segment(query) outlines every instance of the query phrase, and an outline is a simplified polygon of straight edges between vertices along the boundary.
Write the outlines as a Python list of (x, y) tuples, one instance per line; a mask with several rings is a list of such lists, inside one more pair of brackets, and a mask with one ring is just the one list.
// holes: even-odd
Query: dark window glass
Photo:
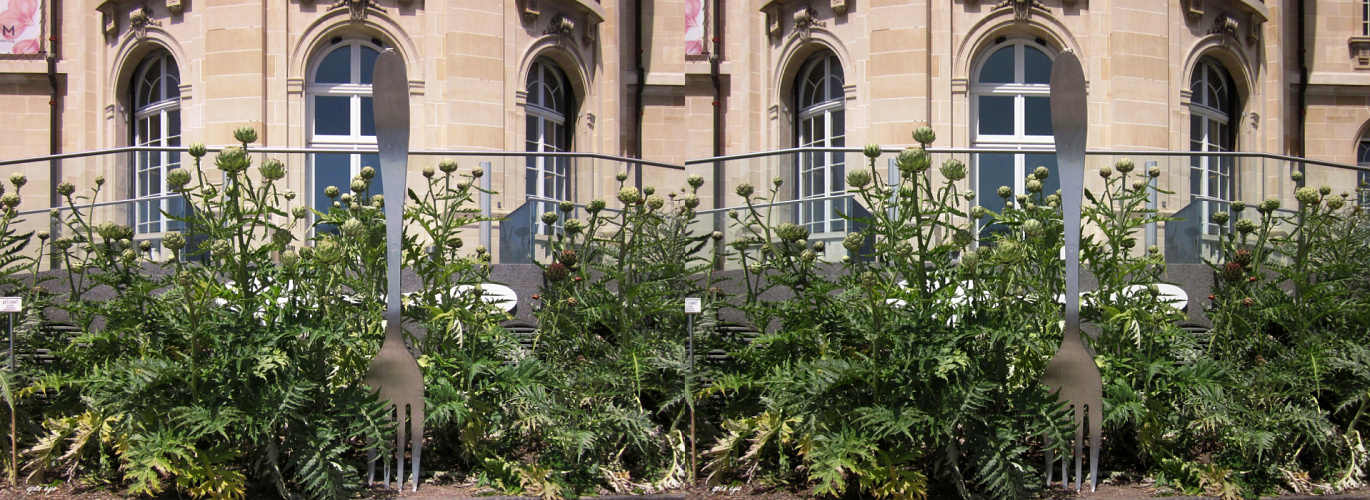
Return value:
[(1015, 83), (1014, 53), (1015, 47), (1011, 45), (999, 49), (987, 59), (981, 69), (979, 83)]

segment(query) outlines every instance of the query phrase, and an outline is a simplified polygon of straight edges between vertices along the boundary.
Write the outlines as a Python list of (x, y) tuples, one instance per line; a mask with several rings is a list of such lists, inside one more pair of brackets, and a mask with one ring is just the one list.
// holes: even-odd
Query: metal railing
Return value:
[[(846, 191), (845, 172), (870, 165), (861, 148), (795, 148), (688, 160), (681, 165), (590, 152), (535, 153), (514, 151), (412, 150), (410, 187), (424, 187), (418, 166), (436, 165), (440, 158), (455, 158), (463, 163), (458, 173), (468, 173), (477, 164), (486, 170), (480, 186), (487, 191), (476, 201), (484, 213), (501, 221), (473, 230), (470, 243), (496, 250), (497, 262), (530, 262), (547, 260), (547, 232), (538, 219), (557, 200), (526, 195), (529, 167), (540, 158), (566, 162), (565, 196), (581, 204), (600, 197), (617, 208), (618, 173), (628, 174), (628, 183), (668, 190), (685, 186), (685, 175), (696, 174), (706, 178), (695, 228), (705, 232), (722, 231), (730, 241), (739, 234), (725, 213), (746, 207), (733, 188), (744, 182), (754, 185), (758, 194), (769, 192), (776, 177), (782, 180), (774, 203), (753, 207), (768, 211), (775, 223), (786, 222), (809, 225), (814, 238), (838, 241), (858, 228), (835, 214), (859, 215), (864, 208)], [(1242, 200), (1253, 206), (1266, 198), (1280, 199), (1285, 207), (1298, 206), (1292, 195), (1299, 185), (1290, 178), (1291, 171), (1303, 171), (1306, 186), (1328, 185), (1338, 192), (1357, 193), (1359, 181), (1370, 178), (1370, 168), (1267, 153), (1160, 151), (1087, 151), (1087, 170), (1094, 172), (1123, 158), (1132, 159), (1140, 176), (1155, 165), (1162, 173), (1151, 182), (1164, 193), (1154, 197), (1152, 204), (1159, 212), (1183, 219), (1146, 228), (1146, 244), (1164, 247), (1168, 263), (1198, 263), (1211, 254), (1215, 239), (1207, 217), (1231, 201)], [(188, 167), (192, 163), (185, 147), (129, 147), (0, 161), (7, 171), (48, 171), (51, 166), (76, 178), (78, 193), (91, 185), (98, 174), (109, 181), (99, 199), (80, 207), (92, 210), (94, 222), (148, 223), (138, 206), (179, 199), (175, 193), (133, 197), (135, 184), (129, 172), (139, 153), (164, 153), (170, 164)], [(954, 158), (968, 165), (969, 176), (954, 185), (976, 193), (976, 201), (997, 210), (1004, 202), (995, 193), (1002, 184), (1022, 193), (1022, 178), (1040, 162), (1054, 163), (1053, 149), (929, 148), (934, 167)], [(374, 155), (375, 148), (262, 148), (248, 148), (258, 163), (262, 157), (276, 158), (287, 165), (286, 187), (302, 193), (294, 203), (319, 207), (324, 185), (312, 171), (316, 155)], [(58, 234), (45, 214), (57, 206), (21, 210), (21, 230), (48, 230)], [(888, 178), (899, 175), (893, 161), (902, 149), (886, 147), (875, 161), (877, 173)], [(33, 174), (25, 192), (26, 200), (34, 200), (32, 193), (54, 192), (55, 188)], [(1086, 188), (1101, 189), (1102, 178), (1090, 174)], [(162, 230), (142, 233), (140, 239), (159, 240)], [(1209, 190), (1193, 189), (1194, 181), (1214, 183)], [(340, 175), (335, 185), (344, 190), (348, 175)], [(826, 253), (827, 260), (841, 259), (840, 251)], [(204, 160), (205, 168), (212, 168), (212, 155)]]

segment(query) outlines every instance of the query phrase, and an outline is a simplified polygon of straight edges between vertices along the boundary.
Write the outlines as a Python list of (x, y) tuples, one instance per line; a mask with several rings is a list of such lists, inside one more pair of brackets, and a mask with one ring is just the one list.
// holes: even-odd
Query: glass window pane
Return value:
[[(148, 171), (145, 196), (156, 196), (161, 194), (161, 185), (162, 187), (161, 174), (162, 170), (159, 168), (155, 168)], [(162, 155), (157, 154), (153, 154), (154, 157), (159, 157)]]
[(376, 136), (376, 130), (374, 118), (373, 101), (372, 97), (360, 97), (361, 105), (360, 114), (361, 136)]
[(166, 85), (166, 98), (175, 98), (180, 96), (179, 91), (179, 69), (173, 59), (169, 55), (163, 57), (167, 80)]
[(998, 50), (986, 60), (981, 69), (978, 81), (980, 83), (1013, 83), (1015, 79), (1014, 76), (1014, 46), (1010, 45)]
[(987, 209), (997, 212), (1001, 212), (1005, 206), (1003, 198), (998, 196), (997, 191), (1000, 186), (1007, 186), (1012, 190), (1015, 186), (1015, 178), (1014, 155), (1010, 154), (978, 154), (976, 201)]
[(350, 46), (342, 46), (334, 50), (323, 59), (316, 70), (314, 82), (319, 83), (351, 83), (351, 73)]
[(544, 137), (551, 140), (547, 146), (547, 151), (560, 151), (557, 144), (554, 141), (559, 135), (557, 131), (558, 127), (558, 124), (550, 120), (544, 120), (545, 129), (545, 133)]
[(813, 88), (813, 92), (809, 99), (809, 104), (817, 104), (825, 101), (826, 89), (825, 81), (819, 81)]
[(360, 83), (365, 84), (371, 84), (374, 71), (375, 62), (378, 56), (378, 51), (363, 45), (360, 49)]
[(541, 105), (541, 84), (540, 86), (541, 69), (540, 65), (535, 65), (529, 74), (526, 90), (528, 95), (528, 103)]
[(555, 80), (551, 80), (545, 88), (546, 95), (545, 106), (558, 112), (564, 112), (561, 102), (561, 94), (560, 85), (557, 85)]
[(1046, 96), (1039, 97), (1035, 96), (1025, 97), (1024, 115), (1025, 135), (1042, 135), (1049, 136), (1053, 134), (1050, 104), (1050, 98)]
[(1191, 148), (1192, 151), (1202, 151), (1202, 145), (1206, 139), (1203, 126), (1203, 118), (1195, 113), (1191, 113), (1191, 138), (1192, 144), (1196, 145)]
[(538, 189), (540, 186), (539, 179), (538, 158), (534, 156), (528, 156), (526, 162), (527, 167), (525, 174), (525, 191), (526, 195), (531, 196), (540, 195)]
[(1199, 156), (1191, 156), (1191, 163), (1190, 180), (1191, 194), (1195, 196), (1200, 196), (1205, 194), (1203, 190), (1204, 185), (1203, 180), (1203, 174), (1204, 158)]
[(338, 135), (347, 136), (351, 134), (350, 126), (351, 122), (350, 111), (350, 97), (342, 96), (315, 96), (314, 109), (314, 121), (315, 127), (314, 134), (319, 135)]
[(1010, 96), (979, 96), (979, 115), (978, 120), (980, 135), (1014, 135), (1014, 98)]
[(159, 76), (155, 65), (147, 70), (139, 87), (137, 108), (141, 108), (160, 100), (159, 85)]
[(316, 154), (314, 158), (314, 178), (312, 206), (319, 211), (326, 212), (331, 208), (332, 200), (325, 195), (326, 188), (330, 186), (336, 187), (343, 192), (347, 192), (350, 186), (351, 172), (349, 155), (341, 154)]
[(827, 83), (828, 91), (827, 100), (839, 100), (843, 98), (845, 94), (845, 90), (843, 87), (844, 83), (839, 76), (828, 79)]
[(526, 139), (529, 145), (528, 151), (540, 151), (540, 146), (542, 138), (540, 133), (542, 129), (539, 123), (540, 119), (536, 116), (530, 114), (527, 118), (526, 123)]
[(167, 126), (168, 146), (180, 146), (180, 141), (181, 130), (180, 111), (176, 109), (172, 109), (167, 112)]
[(1025, 59), (1024, 64), (1024, 83), (1033, 84), (1049, 84), (1052, 65), (1052, 60), (1044, 53), (1039, 49), (1029, 46), (1024, 46)]
[[(845, 115), (844, 111), (839, 109), (831, 112), (831, 125), (830, 134), (835, 138), (840, 137), (845, 135)], [(843, 147), (842, 145), (834, 144), (833, 147)]]
[(161, 115), (159, 114), (154, 114), (148, 117), (148, 126), (146, 138), (149, 145), (161, 145), (160, 142), (162, 134)]

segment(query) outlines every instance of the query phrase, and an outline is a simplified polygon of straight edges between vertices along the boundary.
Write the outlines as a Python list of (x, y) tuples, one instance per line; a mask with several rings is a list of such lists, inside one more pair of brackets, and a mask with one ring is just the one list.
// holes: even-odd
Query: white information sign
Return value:
[(22, 297), (0, 297), (0, 313), (18, 313), (22, 311)]
[(697, 314), (702, 312), (702, 298), (685, 298), (685, 312), (688, 314)]

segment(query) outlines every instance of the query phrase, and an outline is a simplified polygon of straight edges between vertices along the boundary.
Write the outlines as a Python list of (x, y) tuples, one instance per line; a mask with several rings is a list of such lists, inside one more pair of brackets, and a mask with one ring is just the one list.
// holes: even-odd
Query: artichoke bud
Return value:
[(251, 127), (245, 126), (239, 128), (234, 131), (234, 137), (238, 142), (246, 144), (256, 142), (258, 138), (257, 132)]
[(913, 133), (913, 137), (915, 141), (921, 144), (925, 147), (935, 141), (936, 137), (935, 133), (931, 127), (923, 126), (915, 129)]
[(875, 143), (870, 143), (865, 145), (863, 149), (863, 153), (867, 158), (874, 159), (879, 157), (882, 153), (880, 145)]

